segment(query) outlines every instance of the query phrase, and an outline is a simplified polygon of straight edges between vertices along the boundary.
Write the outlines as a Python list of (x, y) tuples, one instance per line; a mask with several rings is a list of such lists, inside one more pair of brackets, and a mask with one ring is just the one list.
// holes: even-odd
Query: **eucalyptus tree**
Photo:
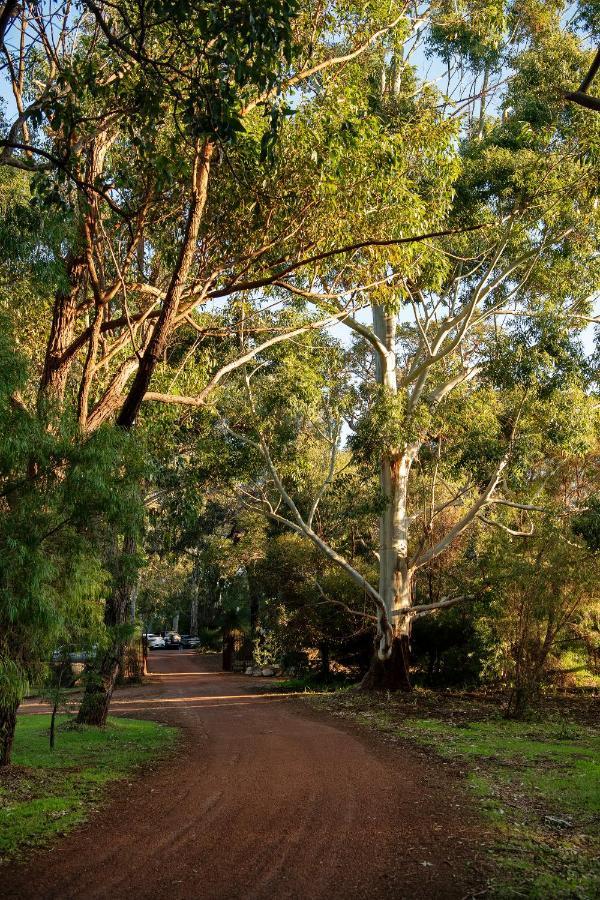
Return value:
[[(56, 428), (56, 413), (63, 411), (69, 375), (75, 370), (71, 396), (81, 431), (90, 435), (119, 410), (118, 425), (131, 428), (157, 362), (161, 358), (197, 253), (199, 229), (206, 201), (210, 166), (216, 140), (227, 143), (240, 128), (238, 108), (246, 86), (269, 93), (279, 68), (279, 57), (289, 56), (289, 20), (294, 4), (280, 0), (273, 4), (249, 4), (243, 8), (209, 3), (191, 15), (189, 5), (143, 4), (136, 9), (84, 5), (76, 16), (68, 3), (41, 9), (36, 3), (24, 6), (13, 29), (21, 35), (15, 54), (3, 43), (17, 113), (4, 138), (3, 163), (33, 174), (38, 193), (50, 204), (62, 204), (68, 216), (61, 247), (65, 276), (55, 295), (45, 358), (39, 380), (38, 413)], [(104, 722), (118, 664), (118, 640), (113, 653), (107, 653), (96, 688), (86, 692), (88, 709), (81, 714), (86, 721)], [(164, 290), (150, 287), (151, 307), (162, 301), (161, 308), (130, 316), (126, 281), (133, 267), (143, 283), (149, 256), (161, 273)], [(106, 611), (107, 624), (118, 627), (126, 614), (128, 586), (126, 557), (132, 557), (132, 536), (127, 534)], [(179, 243), (179, 251), (169, 256), (167, 232)], [(103, 335), (116, 333), (118, 339), (108, 348)], [(158, 217), (163, 231), (150, 241)], [(120, 324), (113, 321), (118, 303), (123, 311)], [(135, 373), (129, 392), (123, 394), (128, 379)], [(115, 246), (106, 233), (117, 234)]]
[[(484, 226), (494, 233), (494, 217), (467, 211), (445, 223), (460, 162), (455, 146), (461, 121), (482, 136), (506, 55), (548, 18), (538, 4), (485, 4), (482, 27), (468, 23), (472, 4), (342, 3), (322, 5), (250, 2), (242, 4), (103, 4), (84, 1), (76, 14), (60, 4), (46, 16), (38, 4), (25, 4), (10, 33), (22, 36), (6, 56), (17, 112), (3, 139), (3, 163), (27, 171), (46, 200), (63, 204), (70, 236), (60, 246), (66, 278), (55, 296), (39, 393), (43, 417), (70, 401), (86, 434), (113, 419), (127, 429), (135, 423), (144, 400), (203, 405), (228, 375), (271, 346), (337, 318), (349, 321), (348, 297), (389, 307), (390, 282), (432, 286), (444, 271), (444, 257), (414, 238)], [(236, 354), (227, 340), (192, 397), (170, 389), (151, 392), (150, 379), (170, 374), (161, 367), (176, 329), (205, 338), (221, 320), (221, 308), (229, 298), (242, 351)], [(293, 297), (318, 304), (321, 316), (298, 322), (293, 330), (261, 339), (261, 312), (270, 291), (279, 301)], [(482, 102), (452, 105), (411, 64), (425, 38), (430, 52), (448, 66), (448, 93), (478, 93)], [(565, 58), (571, 75), (581, 63), (570, 43)], [(508, 11), (516, 38), (505, 41)]]
[[(325, 491), (334, 490), (338, 441), (332, 438), (330, 463), (320, 491), (304, 506), (297, 502), (270, 447), (260, 399), (260, 374), (247, 384), (253, 404), (253, 436), (241, 435), (265, 460), (267, 477), (250, 503), (309, 539), (364, 587), (375, 606), (377, 617), (377, 655), (366, 683), (372, 686), (408, 687), (408, 640), (413, 619), (465, 599), (462, 591), (431, 604), (415, 604), (415, 580), (419, 571), (444, 554), (473, 525), (496, 527), (525, 538), (531, 526), (513, 523), (509, 515), (544, 513), (544, 506), (532, 499), (535, 488), (520, 478), (531, 454), (544, 454), (544, 441), (575, 454), (587, 450), (593, 432), (594, 402), (576, 334), (595, 318), (593, 305), (598, 291), (597, 240), (597, 125), (584, 118), (586, 114), (564, 104), (565, 84), (588, 63), (576, 31), (561, 26), (561, 3), (542, 11), (533, 4), (512, 8), (499, 33), (491, 20), (491, 41), (481, 43), (477, 25), (463, 18), (461, 28), (432, 29), (431, 44), (441, 46), (451, 64), (459, 58), (484, 71), (484, 93), (491, 94), (490, 77), (510, 64), (512, 72), (494, 107), (466, 113), (448, 225), (481, 223), (486, 227), (404, 252), (403, 248), (357, 260), (344, 284), (349, 288), (363, 265), (387, 275), (387, 282), (371, 293), (373, 325), (349, 311), (342, 322), (370, 347), (374, 363), (362, 387), (365, 409), (350, 441), (357, 464), (377, 467), (383, 507), (378, 539), (378, 584), (373, 584), (313, 527), (315, 511)], [(319, 284), (298, 286), (298, 293), (324, 309), (340, 309), (329, 300), (331, 276), (323, 272)], [(445, 531), (435, 534), (441, 515), (450, 512)], [(401, 80), (395, 100), (403, 98)]]
[[(378, 136), (363, 129), (352, 109), (352, 89), (370, 83), (360, 76), (360, 59), (380, 56), (397, 31), (405, 38), (419, 28), (424, 14), (403, 3), (347, 3), (315, 8), (287, 2), (232, 4), (105, 4), (85, 1), (80, 6), (24, 4), (10, 31), (16, 42), (3, 45), (17, 113), (4, 132), (2, 163), (28, 173), (40, 198), (64, 209), (66, 232), (56, 254), (66, 275), (55, 294), (38, 393), (39, 415), (52, 421), (66, 403), (75, 409), (80, 428), (89, 435), (107, 420), (131, 429), (144, 399), (181, 402), (179, 398), (148, 390), (151, 378), (167, 352), (171, 335), (178, 327), (204, 333), (223, 301), (276, 283), (286, 290), (287, 276), (376, 241), (410, 241), (405, 233), (389, 236), (366, 178), (385, 161), (386, 148), (375, 155), (370, 170), (363, 165)], [(331, 94), (311, 115), (310, 100), (322, 94), (321, 79), (349, 71), (347, 103), (335, 107)], [(223, 377), (258, 351), (256, 345), (235, 360), (217, 361), (197, 400), (204, 403)], [(107, 604), (107, 621), (117, 625), (125, 613), (124, 590), (116, 590)], [(296, 126), (285, 131), (281, 124), (292, 111), (285, 101), (302, 93), (305, 99)], [(113, 684), (117, 664), (113, 658), (101, 683)], [(357, 187), (368, 204), (356, 209)], [(245, 317), (245, 330), (261, 326)], [(123, 550), (130, 548), (131, 536), (124, 536)], [(428, 135), (437, 146), (444, 135)], [(407, 219), (407, 224), (421, 224), (419, 216)], [(282, 341), (283, 334), (262, 343)]]

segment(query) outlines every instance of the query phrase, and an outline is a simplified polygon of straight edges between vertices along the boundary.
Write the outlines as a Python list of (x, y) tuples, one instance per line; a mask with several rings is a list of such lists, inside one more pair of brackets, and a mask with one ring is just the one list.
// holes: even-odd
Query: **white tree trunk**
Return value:
[[(380, 641), (378, 655), (380, 660), (390, 659), (395, 652), (402, 652), (406, 656), (410, 634), (410, 616), (408, 612), (412, 604), (412, 579), (413, 573), (408, 564), (409, 519), (407, 506), (410, 470), (419, 448), (419, 443), (407, 443), (402, 446), (389, 450), (382, 457), (380, 467), (380, 490), (387, 503), (380, 519), (379, 536), (379, 593), (384, 605), (391, 627)], [(396, 334), (396, 316), (377, 306), (373, 308), (373, 328), (380, 341), (385, 345), (387, 353), (378, 355), (376, 366), (376, 381), (394, 396), (398, 393), (395, 346)]]

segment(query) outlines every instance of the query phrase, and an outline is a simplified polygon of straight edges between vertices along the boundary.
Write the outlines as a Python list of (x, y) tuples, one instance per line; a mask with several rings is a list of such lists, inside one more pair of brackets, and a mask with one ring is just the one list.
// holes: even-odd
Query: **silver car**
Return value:
[(163, 637), (159, 635), (152, 634), (148, 634), (146, 637), (147, 645), (149, 650), (162, 649), (165, 647), (165, 641)]

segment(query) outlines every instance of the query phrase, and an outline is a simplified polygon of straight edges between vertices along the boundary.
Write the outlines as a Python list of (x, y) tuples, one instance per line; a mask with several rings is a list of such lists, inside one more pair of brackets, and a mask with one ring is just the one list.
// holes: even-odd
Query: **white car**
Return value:
[(148, 649), (152, 650), (157, 649), (163, 649), (165, 646), (165, 641), (163, 637), (159, 635), (149, 634), (146, 637)]

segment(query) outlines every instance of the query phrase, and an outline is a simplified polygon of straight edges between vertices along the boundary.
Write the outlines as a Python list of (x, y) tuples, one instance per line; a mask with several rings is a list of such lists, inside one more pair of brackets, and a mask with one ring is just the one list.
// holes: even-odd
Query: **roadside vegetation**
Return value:
[(44, 845), (83, 822), (101, 805), (111, 784), (136, 776), (145, 764), (156, 762), (176, 744), (177, 729), (146, 721), (111, 717), (103, 730), (77, 725), (72, 716), (58, 716), (57, 721), (56, 742), (53, 751), (49, 745), (50, 715), (23, 715), (18, 718), (13, 754), (13, 764), (2, 772), (0, 779), (0, 861), (22, 855), (30, 848)]
[(533, 720), (517, 722), (502, 718), (495, 698), (479, 699), (457, 693), (444, 697), (434, 692), (417, 691), (410, 700), (396, 698), (391, 704), (383, 698), (346, 689), (332, 694), (306, 695), (306, 703), (377, 734), (389, 746), (423, 754), (430, 762), (446, 764), (464, 777), (474, 804), (484, 820), (481, 841), (488, 851), (491, 865), (489, 896), (496, 898), (574, 898), (592, 900), (600, 891), (600, 711), (585, 701), (560, 699), (552, 702)]

